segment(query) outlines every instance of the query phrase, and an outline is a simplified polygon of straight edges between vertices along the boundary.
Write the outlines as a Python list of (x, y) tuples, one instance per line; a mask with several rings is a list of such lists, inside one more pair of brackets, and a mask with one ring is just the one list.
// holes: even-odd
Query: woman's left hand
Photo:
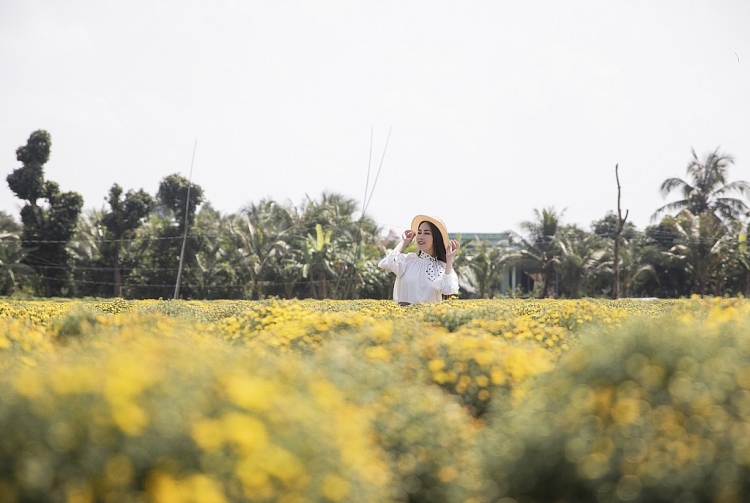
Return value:
[(460, 247), (460, 243), (456, 239), (450, 241), (448, 246), (446, 249), (446, 261), (452, 261), (455, 257)]

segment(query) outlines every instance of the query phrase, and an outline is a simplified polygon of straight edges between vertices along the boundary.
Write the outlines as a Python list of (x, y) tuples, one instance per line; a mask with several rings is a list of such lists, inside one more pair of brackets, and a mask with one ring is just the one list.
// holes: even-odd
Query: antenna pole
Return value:
[(362, 202), (362, 214), (360, 220), (364, 217), (364, 211), (367, 204), (367, 198), (369, 186), (369, 182), (371, 165), (372, 158), (373, 136), (373, 126), (371, 126), (370, 151), (368, 161), (368, 166), (364, 198)]
[(389, 129), (388, 135), (386, 141), (381, 159), (372, 188), (366, 202), (362, 213), (364, 214), (371, 201), (379, 176), (382, 167), (386, 152), (392, 129), (392, 125)]
[(182, 273), (188, 228), (188, 218), (190, 195), (193, 168), (195, 153), (197, 146), (197, 137), (194, 143), (194, 148), (191, 163), (188, 188), (186, 201), (184, 221), (184, 232), (178, 268), (178, 272), (174, 294), (174, 300), (178, 300), (179, 296), (181, 273)]

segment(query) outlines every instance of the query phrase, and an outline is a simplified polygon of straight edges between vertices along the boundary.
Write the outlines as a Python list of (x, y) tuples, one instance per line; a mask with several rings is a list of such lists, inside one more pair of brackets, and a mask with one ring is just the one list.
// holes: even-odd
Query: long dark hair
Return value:
[(444, 263), (447, 263), (446, 256), (446, 250), (443, 236), (441, 232), (438, 227), (431, 222), (427, 221), (420, 222), (420, 226), (423, 223), (428, 223), (433, 237), (433, 249), (436, 258)]
[[(432, 222), (424, 221), (419, 224), (427, 222), (431, 230), (433, 238), (433, 250), (435, 253), (435, 257), (440, 261), (447, 264), (446, 253), (446, 249), (442, 233)], [(452, 297), (449, 295), (442, 295), (442, 300), (447, 300)]]

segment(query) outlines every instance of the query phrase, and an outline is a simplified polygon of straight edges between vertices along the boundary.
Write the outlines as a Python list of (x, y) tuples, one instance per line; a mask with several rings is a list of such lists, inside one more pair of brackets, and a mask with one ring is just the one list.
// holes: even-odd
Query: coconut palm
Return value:
[[(364, 214), (355, 220), (353, 216), (358, 210), (358, 204), (355, 200), (341, 194), (324, 192), (319, 200), (309, 200), (300, 213), (300, 218), (306, 234), (303, 240), (303, 261), (306, 265), (313, 256), (319, 259), (320, 255), (309, 255), (313, 249), (312, 245), (317, 242), (317, 237), (307, 233), (319, 225), (331, 234), (327, 250), (328, 273), (325, 284), (323, 277), (318, 277), (317, 289), (318, 295), (322, 284), (326, 286), (326, 296), (339, 299), (358, 298), (366, 288), (366, 277), (377, 277), (380, 284), (387, 276), (378, 271), (376, 265), (382, 253), (380, 246), (380, 229), (373, 219)], [(382, 290), (377, 286), (376, 291)]]
[(555, 269), (560, 275), (562, 287), (562, 293), (572, 298), (579, 298), (585, 295), (591, 295), (590, 287), (592, 278), (596, 275), (605, 252), (602, 246), (602, 238), (595, 234), (587, 232), (575, 226), (566, 226), (558, 231), (554, 238), (559, 254), (555, 261)]
[(679, 219), (675, 228), (679, 235), (677, 242), (665, 255), (683, 266), (693, 280), (692, 292), (702, 295), (708, 293), (710, 283), (714, 284), (714, 293), (717, 293), (721, 286), (717, 284), (716, 274), (721, 266), (721, 252), (722, 239), (726, 233), (726, 228), (719, 219), (712, 214), (695, 215), (685, 209), (678, 215)]
[(499, 291), (505, 264), (518, 257), (517, 251), (497, 246), (491, 246), (487, 240), (481, 240), (476, 237), (461, 248), (461, 255), (456, 267), (462, 270), (468, 269), (469, 273), (465, 275), (471, 286), (476, 289), (476, 293), (479, 298), (492, 298)]
[(103, 251), (111, 243), (107, 240), (106, 229), (103, 224), (104, 210), (92, 208), (84, 211), (77, 221), (75, 233), (65, 247), (70, 258), (72, 278), (71, 286), (73, 295), (80, 296), (110, 296), (112, 292), (111, 264), (105, 260)]
[(210, 204), (205, 203), (196, 217), (193, 233), (202, 239), (202, 245), (196, 256), (196, 267), (192, 272), (195, 282), (195, 293), (199, 299), (235, 298), (242, 297), (244, 288), (235, 283), (235, 269), (232, 265), (231, 261), (234, 244), (229, 231), (232, 218), (213, 209)]
[(651, 217), (654, 222), (663, 212), (688, 210), (694, 217), (710, 213), (721, 219), (733, 220), (744, 214), (748, 214), (748, 206), (740, 199), (726, 196), (731, 193), (736, 192), (744, 196), (750, 193), (750, 183), (743, 181), (727, 182), (728, 165), (735, 163), (730, 155), (720, 153), (718, 148), (710, 153), (701, 161), (692, 149), (692, 157), (686, 171), (690, 181), (675, 177), (666, 179), (660, 187), (661, 194), (665, 197), (674, 190), (678, 190), (684, 198), (665, 205), (658, 209)]
[(550, 295), (551, 281), (555, 273), (555, 265), (558, 260), (560, 253), (559, 245), (555, 238), (564, 210), (558, 213), (552, 206), (541, 211), (534, 209), (536, 220), (521, 222), (520, 227), (526, 232), (528, 237), (518, 236), (522, 246), (520, 254), (522, 259), (529, 262), (531, 266), (539, 269), (543, 278), (543, 284), (540, 294), (540, 298), (544, 298)]
[[(642, 239), (634, 235), (628, 238), (621, 238), (622, 242), (618, 250), (619, 256), (620, 294), (627, 298), (636, 292), (636, 286), (641, 285), (646, 281), (652, 280), (658, 283), (658, 278), (654, 265), (649, 263), (644, 253), (645, 249)], [(602, 259), (598, 265), (598, 273), (610, 279), (606, 283), (611, 285), (611, 279), (614, 275), (614, 240), (605, 240)]]
[(289, 266), (283, 262), (291, 258), (290, 244), (299, 226), (296, 210), (288, 206), (282, 206), (272, 200), (263, 200), (256, 204), (250, 204), (242, 210), (242, 216), (235, 217), (231, 223), (231, 232), (236, 249), (236, 261), (243, 276), (251, 281), (251, 298), (257, 300), (264, 295), (264, 282), (285, 277), (285, 282), (291, 277), (289, 271), (281, 272)]

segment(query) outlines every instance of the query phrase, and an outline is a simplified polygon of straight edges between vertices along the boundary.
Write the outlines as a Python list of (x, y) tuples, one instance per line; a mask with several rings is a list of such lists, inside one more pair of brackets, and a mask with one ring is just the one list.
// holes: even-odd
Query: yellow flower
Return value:
[(329, 501), (338, 502), (345, 501), (349, 494), (350, 490), (349, 483), (342, 477), (336, 474), (330, 474), (325, 477), (323, 484), (323, 494)]

